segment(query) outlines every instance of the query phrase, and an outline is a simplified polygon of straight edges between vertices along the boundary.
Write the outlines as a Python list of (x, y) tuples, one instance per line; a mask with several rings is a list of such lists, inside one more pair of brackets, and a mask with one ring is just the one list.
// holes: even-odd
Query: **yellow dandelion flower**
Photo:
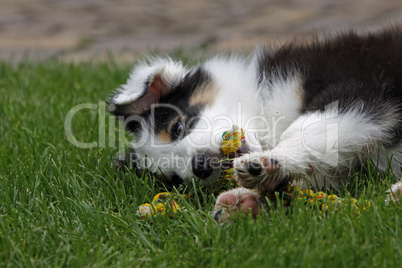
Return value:
[(233, 127), (233, 132), (227, 131), (222, 135), (223, 140), (221, 148), (224, 155), (226, 155), (232, 152), (235, 154), (242, 144), (241, 140), (244, 136), (244, 132), (245, 133), (243, 129), (240, 129), (240, 132), (238, 127)]

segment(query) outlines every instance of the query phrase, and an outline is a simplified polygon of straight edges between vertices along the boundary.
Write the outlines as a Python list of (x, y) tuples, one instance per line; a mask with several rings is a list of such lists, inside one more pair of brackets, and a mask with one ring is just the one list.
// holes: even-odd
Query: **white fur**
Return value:
[[(350, 167), (357, 159), (364, 159), (370, 156), (377, 157), (380, 147), (379, 141), (386, 139), (386, 129), (388, 121), (377, 124), (372, 123), (369, 118), (365, 116), (358, 107), (347, 112), (339, 113), (335, 103), (334, 105), (323, 112), (315, 112), (300, 116), (283, 132), (280, 138), (280, 142), (272, 149), (259, 153), (251, 153), (235, 160), (235, 167), (240, 170), (247, 172), (247, 167), (245, 163), (249, 161), (260, 163), (263, 157), (277, 160), (281, 166), (280, 171), (273, 176), (267, 174), (254, 178), (256, 180), (263, 180), (278, 179), (282, 178), (286, 175), (292, 175), (292, 179), (302, 179), (307, 178), (312, 185), (322, 188), (324, 185), (323, 177), (326, 176), (329, 181), (325, 186), (337, 186), (339, 179), (334, 172)], [(312, 167), (314, 170), (313, 174), (306, 172)], [(387, 161), (380, 156), (381, 162)], [(396, 165), (397, 159), (395, 158), (393, 163)], [(398, 173), (398, 168), (394, 170)]]
[(258, 90), (259, 94), (261, 98), (262, 112), (264, 116), (269, 124), (264, 136), (260, 135), (259, 139), (261, 143), (265, 145), (265, 150), (272, 149), (277, 145), (282, 134), (292, 123), (295, 120), (299, 117), (301, 108), (301, 99), (303, 96), (300, 79), (296, 74), (286, 78), (279, 74), (274, 75), (275, 79), (271, 81), (264, 80)]

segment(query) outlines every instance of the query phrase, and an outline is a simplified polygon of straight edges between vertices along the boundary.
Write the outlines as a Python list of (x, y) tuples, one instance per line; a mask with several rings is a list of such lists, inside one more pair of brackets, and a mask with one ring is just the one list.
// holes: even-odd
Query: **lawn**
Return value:
[[(145, 220), (136, 215), (137, 207), (165, 189), (163, 181), (145, 174), (138, 178), (133, 172), (115, 171), (111, 163), (124, 144), (119, 142), (124, 135), (114, 120), (106, 112), (105, 102), (116, 87), (125, 82), (130, 66), (117, 63), (112, 59), (104, 63), (88, 62), (76, 64), (53, 61), (35, 63), (25, 61), (16, 65), (5, 62), (0, 63), (0, 267), (80, 267), (84, 266), (107, 267), (279, 267), (400, 267), (402, 260), (402, 206), (384, 204), (385, 192), (394, 179), (389, 175), (379, 175), (375, 170), (355, 175), (352, 183), (335, 193), (342, 196), (351, 196), (368, 200), (373, 206), (359, 214), (352, 210), (331, 210), (326, 214), (297, 202), (288, 214), (282, 207), (271, 212), (271, 221), (266, 215), (255, 220), (241, 216), (230, 226), (217, 224), (209, 214), (216, 196), (194, 183), (185, 184), (180, 190), (193, 195), (191, 203), (181, 200), (186, 210), (175, 214), (172, 219), (166, 215)], [(92, 148), (78, 148), (68, 139), (65, 130), (66, 119), (76, 105), (84, 105), (70, 118), (74, 139), (85, 143)]]

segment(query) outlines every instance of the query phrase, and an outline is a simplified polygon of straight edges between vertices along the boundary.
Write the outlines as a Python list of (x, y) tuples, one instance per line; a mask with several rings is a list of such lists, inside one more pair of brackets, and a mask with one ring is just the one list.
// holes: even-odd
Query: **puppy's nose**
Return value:
[(192, 168), (194, 175), (203, 179), (204, 179), (210, 176), (213, 171), (213, 168), (211, 164), (210, 158), (209, 158), (203, 153), (198, 153), (193, 157), (192, 162)]

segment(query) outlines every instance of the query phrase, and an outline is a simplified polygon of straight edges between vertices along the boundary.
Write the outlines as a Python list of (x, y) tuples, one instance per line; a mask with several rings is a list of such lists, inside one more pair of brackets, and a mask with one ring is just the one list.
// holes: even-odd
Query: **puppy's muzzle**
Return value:
[(204, 179), (208, 178), (212, 173), (214, 169), (213, 164), (213, 160), (212, 162), (210, 157), (209, 157), (204, 153), (196, 153), (192, 159), (192, 170), (195, 176), (200, 177), (198, 178)]

